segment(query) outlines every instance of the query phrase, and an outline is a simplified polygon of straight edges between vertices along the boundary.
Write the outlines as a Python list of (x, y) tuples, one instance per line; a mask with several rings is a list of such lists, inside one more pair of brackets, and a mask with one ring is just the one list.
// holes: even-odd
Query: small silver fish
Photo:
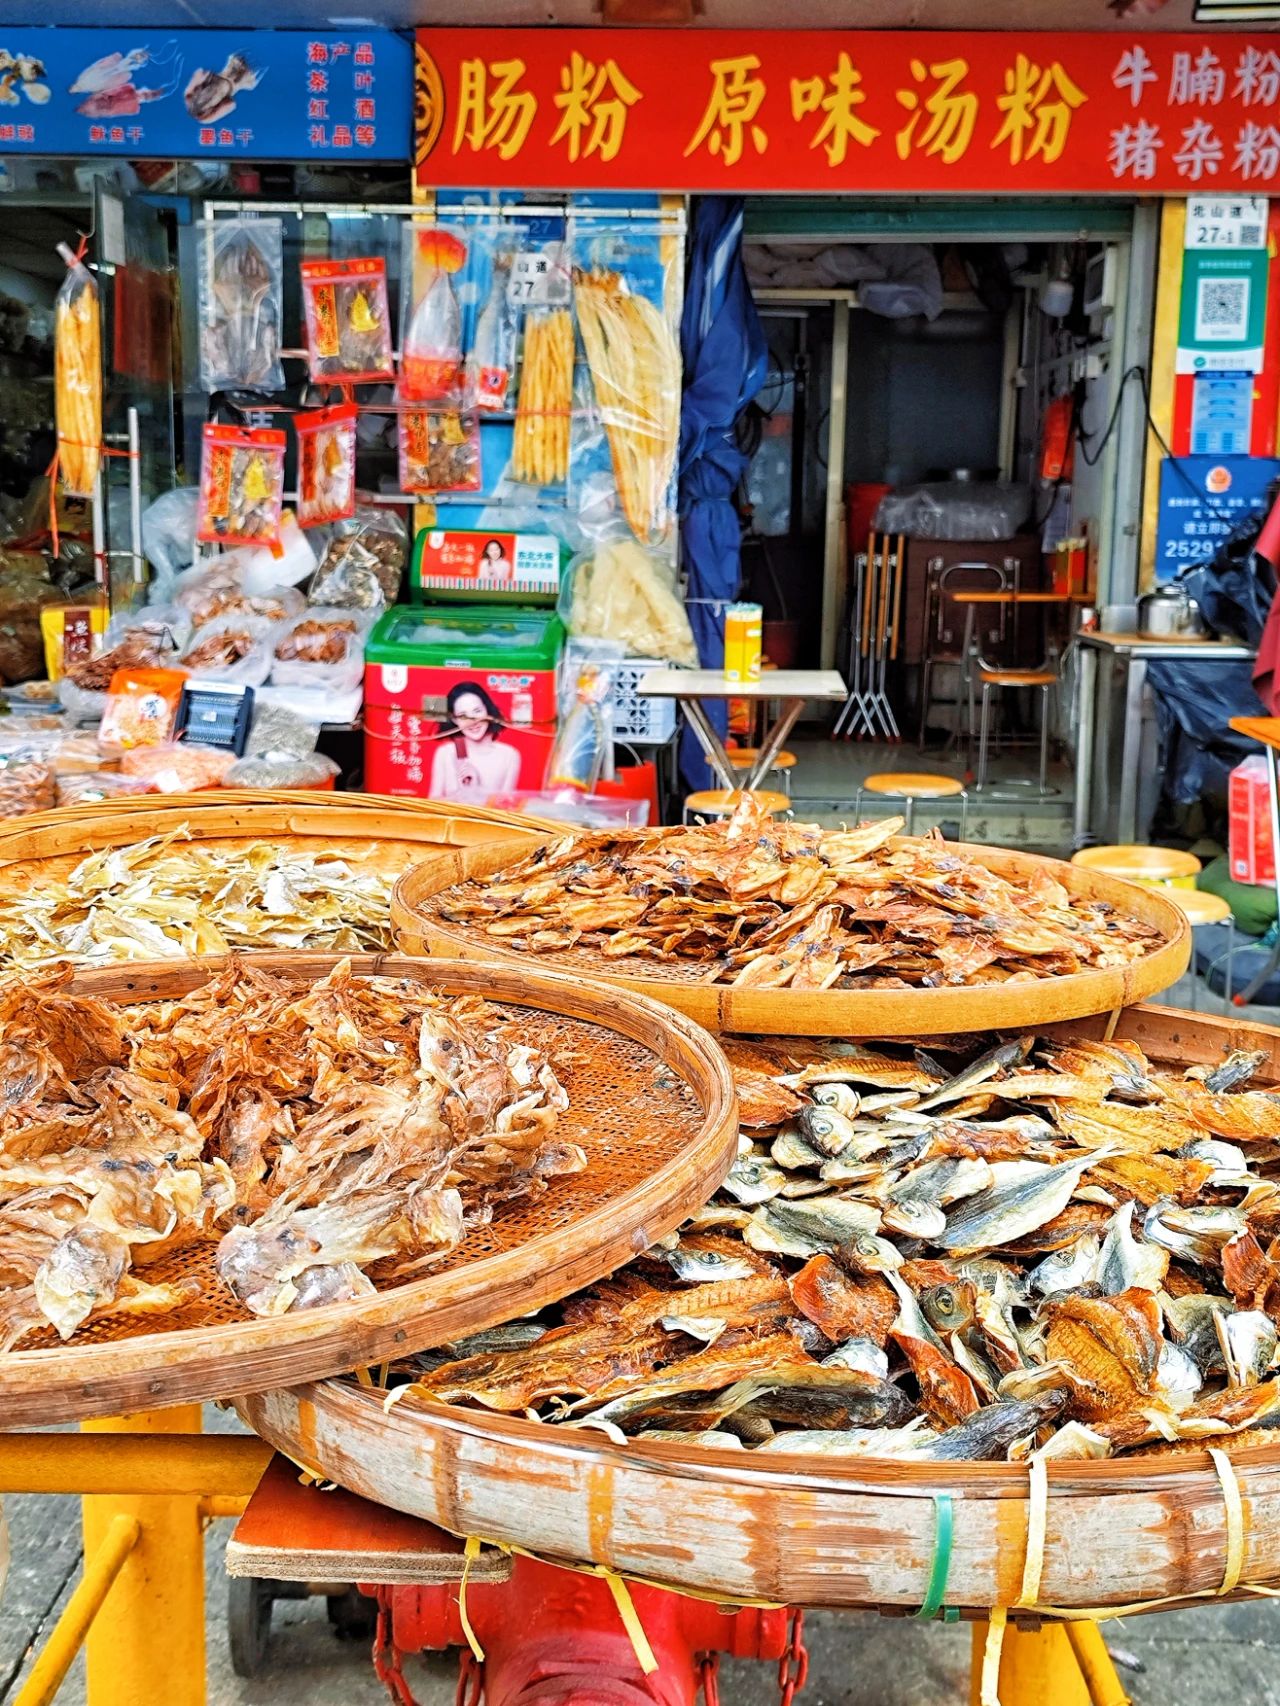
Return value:
[(1236, 1145), (1214, 1138), (1207, 1137), (1191, 1141), (1173, 1152), (1177, 1158), (1207, 1161), (1215, 1168), (1205, 1181), (1205, 1186), (1238, 1185), (1246, 1188), (1257, 1181), (1251, 1173), (1244, 1151)]
[(855, 1272), (861, 1274), (888, 1274), (902, 1266), (904, 1258), (896, 1246), (890, 1241), (871, 1233), (863, 1233), (840, 1247), (841, 1261)]
[(935, 1240), (941, 1248), (963, 1252), (1002, 1247), (1046, 1224), (1065, 1208), (1085, 1171), (1115, 1153), (1101, 1148), (1074, 1160), (1054, 1165), (1030, 1161), (998, 1162), (990, 1165), (994, 1182), (989, 1189), (962, 1202), (950, 1215), (945, 1230)]
[(1191, 1067), (1184, 1073), (1188, 1079), (1200, 1079), (1211, 1094), (1225, 1094), (1239, 1088), (1250, 1080), (1269, 1057), (1267, 1051), (1234, 1050), (1216, 1067)]
[(1258, 1385), (1273, 1363), (1277, 1347), (1277, 1328), (1264, 1312), (1255, 1310), (1243, 1311), (1238, 1311), (1214, 1316), (1214, 1325), (1222, 1349), (1229, 1387), (1252, 1387)]
[(937, 1089), (923, 1097), (916, 1105), (916, 1111), (921, 1112), (959, 1100), (1006, 1069), (1019, 1064), (1026, 1059), (1035, 1038), (1029, 1036), (998, 1045), (982, 1055)]
[(908, 1239), (933, 1240), (946, 1229), (946, 1217), (940, 1205), (921, 1198), (908, 1197), (887, 1202), (883, 1209), (883, 1224), (885, 1229)]
[(821, 1366), (842, 1367), (887, 1380), (889, 1365), (887, 1353), (870, 1339), (855, 1337), (845, 1341), (827, 1356), (821, 1359)]
[(919, 1458), (929, 1461), (1003, 1461), (1016, 1443), (1032, 1435), (1063, 1408), (1068, 1396), (1066, 1390), (1053, 1390), (1029, 1399), (999, 1401), (981, 1408), (919, 1449)]
[(803, 1139), (826, 1157), (837, 1157), (846, 1150), (856, 1135), (853, 1122), (835, 1108), (814, 1105), (803, 1109), (796, 1119)]
[(770, 1200), (780, 1193), (788, 1177), (784, 1170), (762, 1159), (741, 1157), (734, 1163), (721, 1188), (739, 1202), (748, 1205), (756, 1205)]
[(685, 1229), (691, 1231), (704, 1231), (725, 1228), (742, 1232), (750, 1223), (751, 1216), (745, 1209), (712, 1203), (695, 1210), (685, 1223)]
[(1140, 1243), (1133, 1237), (1132, 1226), (1134, 1205), (1130, 1200), (1115, 1212), (1109, 1224), (1101, 1248), (1095, 1278), (1108, 1296), (1115, 1296), (1133, 1287), (1153, 1292), (1159, 1292), (1167, 1273), (1170, 1259), (1168, 1250), (1152, 1243)]
[(1056, 1292), (1070, 1291), (1093, 1282), (1097, 1270), (1102, 1241), (1095, 1235), (1086, 1233), (1064, 1248), (1048, 1254), (1028, 1275), (1031, 1288), (1042, 1296), (1049, 1296)]
[(796, 1200), (777, 1199), (756, 1210), (752, 1217), (753, 1223), (743, 1236), (753, 1249), (807, 1259), (845, 1244), (863, 1234), (877, 1232), (881, 1221), (880, 1211), (870, 1204), (830, 1195)]
[(1166, 1321), (1177, 1343), (1193, 1360), (1202, 1375), (1206, 1377), (1226, 1371), (1222, 1335), (1218, 1325), (1218, 1317), (1234, 1312), (1234, 1306), (1229, 1298), (1202, 1293), (1195, 1293), (1176, 1298), (1161, 1295), (1161, 1306)]
[(770, 1148), (770, 1155), (778, 1166), (789, 1171), (810, 1169), (817, 1171), (829, 1157), (808, 1143), (795, 1127), (789, 1126), (783, 1129), (774, 1140)]
[(833, 1109), (852, 1121), (858, 1114), (861, 1103), (861, 1098), (851, 1085), (844, 1083), (831, 1083), (815, 1085), (810, 1093), (815, 1104)]
[(1164, 1341), (1157, 1361), (1156, 1376), (1157, 1384), (1174, 1409), (1183, 1408), (1194, 1400), (1203, 1386), (1203, 1377), (1193, 1357), (1180, 1345)]
[(1162, 1246), (1177, 1256), (1199, 1265), (1216, 1264), (1224, 1244), (1246, 1229), (1247, 1222), (1238, 1210), (1222, 1206), (1203, 1206), (1181, 1207), (1168, 1197), (1154, 1203), (1144, 1217), (1143, 1234), (1148, 1241)]
[(745, 1259), (726, 1255), (718, 1251), (704, 1250), (678, 1245), (675, 1249), (659, 1251), (660, 1258), (666, 1262), (678, 1279), (685, 1283), (695, 1284), (748, 1279), (756, 1273), (756, 1268)]
[(803, 1174), (789, 1174), (779, 1194), (783, 1199), (792, 1200), (830, 1193), (832, 1183), (825, 1177), (825, 1168), (823, 1173), (816, 1177)]

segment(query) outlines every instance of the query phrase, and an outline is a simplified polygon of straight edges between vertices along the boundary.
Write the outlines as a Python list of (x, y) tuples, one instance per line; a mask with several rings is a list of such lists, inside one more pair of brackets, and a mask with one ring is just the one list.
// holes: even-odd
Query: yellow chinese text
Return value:
[(459, 76), (459, 102), (452, 149), (456, 154), (465, 146), (476, 152), (494, 148), (503, 160), (509, 160), (519, 153), (525, 142), (537, 110), (537, 101), (533, 93), (518, 86), (526, 71), (525, 62), (515, 58), (487, 64), (478, 58), (462, 61)]
[(768, 143), (767, 133), (755, 121), (766, 92), (764, 82), (757, 74), (762, 64), (755, 54), (747, 54), (735, 58), (712, 61), (709, 68), (713, 79), (712, 91), (698, 129), (684, 151), (686, 157), (705, 144), (711, 154), (718, 155), (726, 166), (733, 166), (742, 156), (745, 136), (749, 135), (757, 153), (764, 153)]
[[(963, 157), (972, 140), (978, 112), (978, 99), (976, 94), (961, 87), (969, 71), (968, 62), (958, 58), (928, 65), (917, 59), (911, 61), (912, 80), (921, 87), (898, 90), (895, 97), (911, 116), (895, 137), (899, 158), (907, 160), (913, 147), (929, 155), (938, 154), (948, 166)], [(936, 86), (923, 101), (921, 91), (931, 78)], [(917, 136), (917, 127), (927, 114), (927, 121)]]
[(1004, 75), (1005, 92), (995, 103), (1005, 116), (991, 145), (994, 149), (1008, 142), (1011, 164), (1039, 156), (1050, 165), (1061, 157), (1068, 138), (1073, 112), (1087, 99), (1056, 60), (1044, 69), (1019, 52), (1013, 65)]
[(562, 111), (559, 123), (550, 144), (567, 141), (568, 158), (572, 161), (597, 152), (605, 162), (615, 160), (623, 140), (628, 109), (641, 99), (641, 92), (632, 85), (611, 57), (598, 67), (575, 50), (560, 74), (561, 92), (554, 96), (554, 105)]
[(845, 161), (850, 140), (865, 147), (879, 135), (879, 131), (860, 118), (855, 110), (868, 98), (861, 88), (862, 77), (843, 50), (838, 56), (836, 70), (826, 78), (818, 76), (809, 79), (791, 78), (791, 105), (793, 117), (798, 120), (820, 110), (825, 114), (810, 143), (811, 148), (825, 147), (830, 166), (836, 167)]

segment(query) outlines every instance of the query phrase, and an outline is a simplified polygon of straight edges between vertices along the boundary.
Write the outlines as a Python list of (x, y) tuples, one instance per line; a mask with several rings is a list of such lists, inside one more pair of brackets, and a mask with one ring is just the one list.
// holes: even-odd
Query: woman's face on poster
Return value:
[(453, 711), (453, 720), (464, 737), (473, 740), (481, 740), (491, 734), (489, 714), (483, 702), (476, 694), (464, 693), (456, 699)]

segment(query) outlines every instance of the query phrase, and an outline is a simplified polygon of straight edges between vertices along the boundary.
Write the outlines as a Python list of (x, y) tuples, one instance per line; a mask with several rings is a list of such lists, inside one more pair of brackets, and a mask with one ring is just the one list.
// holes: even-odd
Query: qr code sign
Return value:
[(1254, 248), (1263, 247), (1264, 237), (1262, 225), (1249, 223), (1241, 225), (1239, 229), (1239, 247)]
[(1199, 282), (1196, 317), (1196, 335), (1198, 341), (1213, 340), (1238, 342), (1245, 337), (1248, 325), (1250, 283), (1248, 279), (1209, 278)]

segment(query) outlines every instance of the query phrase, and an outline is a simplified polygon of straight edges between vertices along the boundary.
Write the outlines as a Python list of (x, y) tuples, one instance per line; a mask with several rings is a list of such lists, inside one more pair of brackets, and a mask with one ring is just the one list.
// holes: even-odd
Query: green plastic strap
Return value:
[(942, 1607), (948, 1581), (953, 1541), (953, 1504), (951, 1495), (943, 1493), (933, 1495), (935, 1511), (935, 1527), (934, 1550), (925, 1598), (919, 1609), (911, 1615), (917, 1619), (928, 1620), (934, 1618)]

